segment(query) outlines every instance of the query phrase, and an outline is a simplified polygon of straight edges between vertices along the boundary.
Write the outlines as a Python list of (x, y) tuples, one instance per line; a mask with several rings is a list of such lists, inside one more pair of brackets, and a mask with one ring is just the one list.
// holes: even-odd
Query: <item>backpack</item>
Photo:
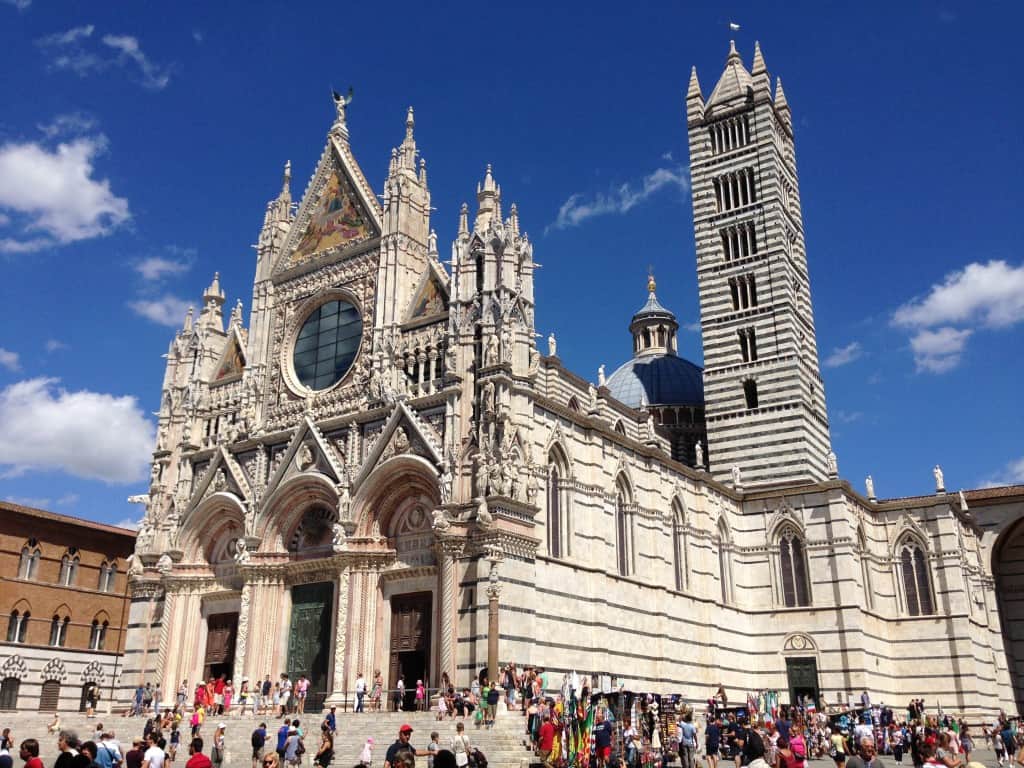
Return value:
[(470, 764), (476, 768), (487, 768), (488, 762), (483, 752), (478, 748), (474, 747), (471, 752), (470, 759)]

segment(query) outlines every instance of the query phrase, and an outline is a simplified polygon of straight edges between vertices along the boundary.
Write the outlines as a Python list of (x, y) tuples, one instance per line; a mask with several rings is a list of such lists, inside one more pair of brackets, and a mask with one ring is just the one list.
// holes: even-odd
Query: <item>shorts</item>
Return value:
[(252, 755), (252, 759), (258, 761), (262, 759), (264, 751), (263, 746), (258, 748), (253, 748)]
[(599, 761), (606, 762), (610, 756), (611, 752), (611, 746), (605, 747), (596, 747), (596, 754)]

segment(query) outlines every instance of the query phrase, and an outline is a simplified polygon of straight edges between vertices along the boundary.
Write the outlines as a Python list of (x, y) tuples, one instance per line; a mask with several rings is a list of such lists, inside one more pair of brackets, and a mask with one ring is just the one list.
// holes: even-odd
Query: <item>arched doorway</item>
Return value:
[(996, 591), (1004, 642), (1007, 668), (1014, 697), (1019, 712), (1024, 708), (1024, 519), (1015, 522), (1001, 534), (993, 550), (992, 571), (996, 581)]
[(11, 711), (17, 708), (19, 690), (20, 688), (20, 679), (16, 677), (6, 677), (0, 684), (0, 711)]

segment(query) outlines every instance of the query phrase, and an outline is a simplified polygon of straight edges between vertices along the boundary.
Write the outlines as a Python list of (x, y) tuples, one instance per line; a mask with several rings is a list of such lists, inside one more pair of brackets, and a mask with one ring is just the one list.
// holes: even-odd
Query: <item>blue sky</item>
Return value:
[[(1024, 13), (1016, 3), (608, 3), (550, 4), (59, 3), (0, 0), (0, 300), (6, 312), (0, 331), (0, 497), (114, 523), (139, 517), (124, 497), (144, 490), (166, 345), (217, 269), (231, 304), (241, 297), (248, 317), (256, 240), (266, 201), (276, 195), (285, 159), (294, 165), (293, 195), (302, 195), (333, 117), (330, 88), (356, 88), (348, 119), (355, 153), (371, 184), (380, 190), (391, 148), (402, 140), (406, 106), (416, 106), (416, 138), (427, 164), (442, 254), (455, 233), (459, 205), (471, 199), (487, 162), (536, 246), (538, 330), (559, 336), (559, 354), (573, 370), (593, 380), (601, 362), (611, 371), (630, 355), (628, 321), (644, 300), (648, 264), (656, 271), (659, 298), (689, 327), (698, 320), (683, 104), (690, 67), (696, 64), (705, 96), (718, 80), (732, 36), (748, 64), (758, 38), (772, 76), (781, 76), (793, 111), (814, 306), (834, 442), (842, 475), (859, 487), (870, 472), (881, 496), (928, 493), (937, 462), (951, 488), (1024, 480), (1019, 383), (1024, 373), (1024, 260), (1019, 232), (1022, 160), (1018, 37)], [(688, 330), (681, 337), (681, 353), (700, 362), (700, 331)]]

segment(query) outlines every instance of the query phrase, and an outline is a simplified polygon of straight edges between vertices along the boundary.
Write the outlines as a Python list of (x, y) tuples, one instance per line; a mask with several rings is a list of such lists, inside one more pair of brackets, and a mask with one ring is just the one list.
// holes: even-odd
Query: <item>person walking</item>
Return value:
[(721, 746), (721, 729), (719, 716), (714, 716), (708, 724), (705, 734), (705, 752), (708, 768), (718, 768), (719, 753)]
[(692, 722), (692, 712), (688, 711), (684, 715), (677, 729), (679, 744), (681, 764), (682, 768), (695, 768), (695, 757), (697, 742), (697, 731)]
[(456, 726), (456, 734), (452, 739), (452, 750), (456, 758), (456, 765), (460, 768), (468, 765), (470, 755), (472, 750), (470, 742), (465, 733), (465, 728), (464, 723), (460, 721)]
[(362, 672), (358, 672), (355, 684), (356, 704), (355, 713), (364, 713), (364, 700), (366, 693), (366, 688), (367, 684)]
[(263, 757), (267, 737), (266, 722), (261, 722), (253, 731), (251, 735), (252, 757), (252, 768), (260, 768)]
[(334, 752), (333, 745), (333, 737), (329, 728), (325, 722), (321, 727), (321, 739), (319, 747), (314, 758), (314, 763), (322, 768), (327, 768), (333, 759)]

